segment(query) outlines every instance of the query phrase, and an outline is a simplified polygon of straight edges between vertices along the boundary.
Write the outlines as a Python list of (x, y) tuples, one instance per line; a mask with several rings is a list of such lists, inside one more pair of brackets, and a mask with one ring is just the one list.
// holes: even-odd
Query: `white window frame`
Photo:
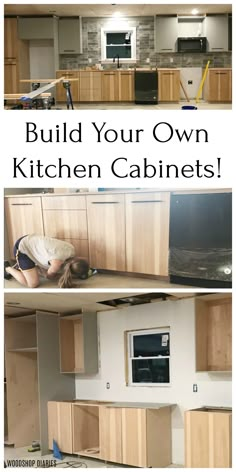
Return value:
[(171, 384), (171, 353), (167, 356), (140, 357), (140, 359), (152, 359), (161, 358), (161, 359), (168, 358), (169, 360), (169, 382), (163, 383), (162, 381), (161, 383), (147, 382), (148, 383), (133, 382), (132, 377), (132, 359), (139, 359), (133, 355), (133, 340), (135, 336), (145, 335), (152, 334), (160, 334), (169, 333), (169, 342), (170, 340), (170, 327), (159, 327), (161, 328), (156, 328), (140, 330), (130, 331), (129, 330), (127, 338), (128, 372), (128, 386), (143, 387), (169, 387)]
[(130, 33), (131, 35), (131, 58), (120, 58), (120, 63), (135, 63), (136, 61), (136, 27), (121, 27), (117, 26), (113, 25), (115, 26), (110, 26), (105, 28), (101, 28), (101, 62), (104, 63), (112, 63), (114, 59), (110, 58), (107, 58), (106, 55), (106, 37), (107, 33)]

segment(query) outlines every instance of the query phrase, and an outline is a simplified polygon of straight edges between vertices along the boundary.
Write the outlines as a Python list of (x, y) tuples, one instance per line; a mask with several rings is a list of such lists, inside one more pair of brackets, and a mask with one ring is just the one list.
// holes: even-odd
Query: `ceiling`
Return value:
[(228, 13), (232, 11), (232, 4), (66, 4), (39, 4), (5, 4), (4, 7), (5, 15), (44, 15), (67, 16), (98, 17), (110, 17), (119, 12), (121, 17), (134, 16), (151, 16), (159, 14), (167, 14), (190, 15), (193, 8), (197, 8), (199, 16), (208, 13)]
[[(160, 298), (156, 298), (157, 293), (146, 293), (134, 292), (114, 292), (84, 293), (66, 292), (61, 293), (23, 292), (5, 293), (4, 300), (4, 313), (7, 317), (12, 316), (29, 315), (37, 310), (42, 311), (46, 311), (65, 314), (65, 313), (96, 312), (118, 309), (136, 304), (140, 304), (139, 296), (141, 300), (144, 297), (143, 303), (161, 301), (165, 298), (170, 298), (173, 300), (177, 300), (181, 298), (192, 297), (196, 294), (191, 292), (181, 293), (172, 293), (160, 294)], [(120, 304), (115, 301), (118, 299), (127, 299), (127, 303)], [(110, 305), (100, 303), (108, 300), (115, 302)]]

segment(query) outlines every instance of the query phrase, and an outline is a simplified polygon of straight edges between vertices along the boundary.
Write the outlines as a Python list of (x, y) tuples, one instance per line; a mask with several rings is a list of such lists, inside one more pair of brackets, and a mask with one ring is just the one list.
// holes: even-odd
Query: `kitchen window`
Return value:
[(133, 386), (150, 386), (150, 384), (154, 386), (170, 386), (170, 327), (164, 328), (133, 331), (127, 333), (127, 340), (128, 344), (127, 348), (128, 356), (128, 385)]
[(119, 59), (123, 62), (129, 62), (136, 61), (136, 29), (135, 27), (127, 29), (101, 29), (101, 44), (102, 62), (111, 61), (119, 54)]

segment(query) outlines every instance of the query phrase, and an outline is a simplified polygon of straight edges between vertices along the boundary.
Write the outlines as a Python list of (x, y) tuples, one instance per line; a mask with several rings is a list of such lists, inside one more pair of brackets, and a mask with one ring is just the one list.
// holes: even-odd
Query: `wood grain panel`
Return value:
[(146, 409), (130, 408), (122, 408), (122, 450), (123, 456), (122, 460), (123, 464), (128, 464), (137, 467), (147, 467), (147, 446), (146, 423)]
[(208, 415), (198, 411), (186, 411), (185, 414), (185, 468), (200, 468), (209, 467), (209, 430)]
[(13, 254), (13, 246), (17, 239), (25, 235), (34, 233), (40, 235), (44, 234), (42, 214), (41, 203), (41, 197), (20, 197), (13, 197), (5, 199), (5, 211), (9, 242), (10, 247), (12, 250), (12, 256)]
[(102, 101), (108, 102), (111, 101), (118, 101), (119, 96), (118, 89), (118, 79), (116, 71), (106, 71), (102, 72)]
[(166, 191), (161, 193), (126, 195), (126, 248), (127, 270), (133, 272), (168, 276), (169, 228), (170, 194)]
[(121, 423), (121, 408), (113, 408), (99, 407), (99, 425), (100, 447), (100, 458), (105, 460), (118, 463), (122, 463), (122, 456)]
[(124, 195), (109, 194), (111, 195), (92, 195), (87, 197), (87, 207), (89, 243), (90, 265), (93, 267), (100, 269), (118, 270), (125, 271), (125, 226), (124, 201)]
[(209, 69), (208, 74), (208, 96), (207, 98), (209, 102), (232, 102), (232, 71), (223, 69)]
[(134, 101), (134, 72), (132, 71), (119, 71), (117, 72), (118, 86), (118, 95), (119, 101), (130, 102)]
[(17, 44), (17, 19), (16, 17), (14, 18), (5, 18), (4, 21), (4, 57), (7, 58), (16, 58), (18, 53)]
[(220, 303), (213, 305), (208, 304), (209, 308), (208, 319), (208, 370), (215, 370), (232, 371), (232, 307), (230, 299), (226, 299), (227, 303)]
[(40, 440), (38, 393), (38, 381), (37, 358), (37, 353), (19, 353), (7, 352), (6, 357), (7, 396), (8, 437), (8, 441), (18, 447), (22, 447), (31, 444), (33, 440)]
[(48, 443), (49, 449), (53, 449), (53, 439), (56, 441), (58, 446), (61, 451), (71, 454), (72, 452), (72, 406), (70, 402), (57, 402), (49, 401), (48, 404)]
[(161, 102), (178, 102), (180, 99), (180, 71), (178, 70), (170, 70), (166, 69), (164, 70), (158, 70), (158, 101)]
[(65, 239), (88, 239), (87, 226), (87, 216), (85, 210), (44, 210), (43, 215), (45, 235), (51, 237), (64, 240)]
[(59, 210), (86, 210), (86, 201), (85, 196), (73, 196), (64, 195), (56, 196), (52, 195), (54, 196), (43, 196), (42, 199), (42, 206), (43, 210), (54, 210), (52, 209)]
[(83, 102), (94, 102), (98, 101), (98, 102), (102, 101), (102, 73), (97, 71), (80, 71), (80, 101)]

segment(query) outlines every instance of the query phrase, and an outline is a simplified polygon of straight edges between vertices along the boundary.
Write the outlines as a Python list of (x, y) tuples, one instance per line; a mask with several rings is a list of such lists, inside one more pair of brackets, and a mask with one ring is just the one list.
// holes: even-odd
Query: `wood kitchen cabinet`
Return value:
[(99, 437), (99, 406), (91, 404), (80, 404), (76, 402), (72, 406), (72, 446), (74, 454), (85, 455), (91, 456), (95, 458), (100, 458)]
[[(66, 81), (67, 80), (73, 79), (70, 86), (71, 94), (73, 102), (78, 102), (79, 100), (79, 71), (59, 70), (57, 71), (56, 72), (56, 78), (65, 77)], [(63, 83), (60, 83), (56, 85), (56, 101), (59, 102), (66, 102), (66, 90), (63, 85)]]
[(8, 232), (8, 236), (10, 248), (12, 252), (11, 254), (13, 257), (13, 247), (17, 239), (23, 236), (28, 234), (35, 233), (40, 235), (44, 235), (41, 201), (41, 197), (21, 196), (23, 197), (9, 197), (5, 199), (5, 212)]
[(86, 201), (84, 196), (69, 196), (43, 196), (42, 201), (43, 217), (44, 231), (46, 236), (68, 241), (75, 247), (76, 253), (79, 257), (89, 258), (88, 247), (88, 235), (87, 220)]
[(4, 93), (13, 93), (26, 92), (28, 84), (24, 84), (20, 83), (20, 79), (24, 79), (29, 77), (30, 73), (29, 66), (29, 42), (18, 39), (18, 22), (17, 18), (11, 17), (6, 17), (4, 20)]
[(228, 409), (217, 409), (205, 407), (197, 409), (186, 411), (185, 416), (185, 468), (232, 468), (232, 412)]
[(151, 274), (167, 276), (168, 274), (169, 228), (170, 194), (167, 192), (155, 193), (129, 194), (125, 195), (126, 203), (126, 257), (127, 271), (146, 274)]
[(74, 315), (62, 317), (60, 319), (60, 368), (62, 373), (78, 373), (95, 374), (98, 370), (98, 346), (97, 341), (97, 317), (96, 313), (86, 313), (86, 315)]
[(96, 268), (122, 271), (126, 270), (125, 255), (125, 220), (124, 195), (116, 194), (111, 194), (107, 195), (93, 195), (87, 196), (87, 205), (88, 225), (89, 243), (90, 265)]
[(180, 70), (174, 69), (158, 69), (158, 102), (178, 102), (180, 99)]
[(205, 22), (205, 35), (207, 38), (208, 48), (207, 48), (209, 52), (221, 52), (229, 50), (229, 23), (228, 14), (214, 14), (210, 15), (206, 15)]
[(83, 102), (101, 102), (102, 100), (102, 73), (99, 71), (80, 71), (79, 75), (80, 79), (79, 85), (80, 87), (80, 101)]
[(48, 447), (51, 451), (53, 448), (53, 440), (55, 440), (60, 450), (66, 453), (71, 454), (73, 453), (72, 440), (72, 402), (68, 402), (48, 401)]
[(47, 402), (55, 397), (55, 384), (57, 395), (62, 398), (73, 399), (75, 392), (74, 378), (60, 375), (59, 362), (59, 332), (58, 317), (55, 313), (37, 312), (31, 315), (12, 317), (5, 320), (5, 352), (6, 366), (7, 402), (8, 441), (18, 447), (29, 446), (35, 438), (40, 441), (42, 455), (48, 452), (47, 406)]
[(111, 70), (107, 70), (102, 72), (102, 101), (107, 102), (114, 101), (118, 101), (119, 96), (118, 87), (118, 76), (116, 71)]
[(232, 70), (224, 68), (220, 68), (216, 69), (208, 69), (208, 75), (206, 87), (207, 87), (206, 98), (209, 102), (232, 102)]
[(207, 296), (199, 298), (195, 300), (195, 322), (196, 344), (196, 372), (207, 371), (224, 371), (228, 372), (232, 370), (232, 298), (224, 294), (216, 296)]
[(118, 87), (118, 100), (124, 102), (130, 102), (134, 101), (134, 71), (120, 71), (120, 69), (117, 73)]

